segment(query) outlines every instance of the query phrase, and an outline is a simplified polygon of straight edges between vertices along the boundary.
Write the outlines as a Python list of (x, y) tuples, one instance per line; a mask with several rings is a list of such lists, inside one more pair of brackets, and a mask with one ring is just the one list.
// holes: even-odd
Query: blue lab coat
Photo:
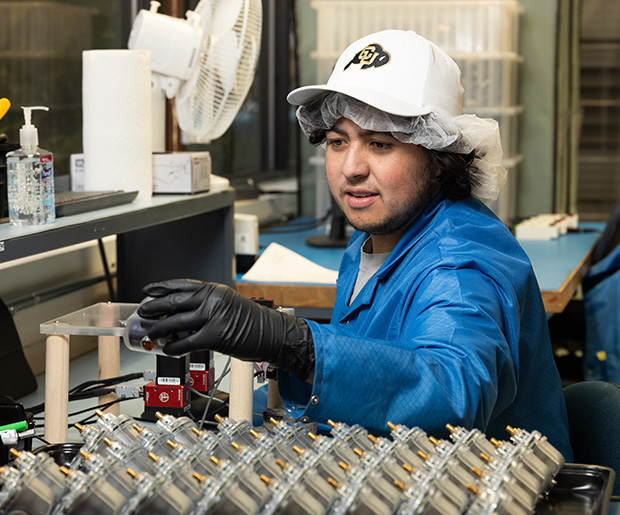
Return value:
[(585, 380), (606, 381), (620, 384), (620, 245), (617, 245), (606, 257), (593, 265), (589, 271), (583, 282), (584, 296), (584, 304), (586, 319), (586, 337), (584, 357)]
[(572, 457), (560, 377), (554, 364), (541, 292), (528, 258), (508, 229), (480, 202), (471, 198), (456, 203), (439, 194), (408, 229), (377, 273), (370, 279), (350, 306), (348, 304), (359, 269), (361, 247), (369, 234), (354, 232), (342, 260), (337, 283), (337, 295), (330, 325), (309, 321), (315, 345), (316, 366), (313, 386), (284, 372), (279, 374), (279, 388), (285, 407), (292, 415), (323, 423), (329, 419), (350, 424), (360, 424), (375, 434), (388, 434), (387, 422), (425, 429), (430, 436), (447, 437), (446, 425), (480, 428), (489, 437), (507, 440), (506, 425), (541, 432), (570, 461)]

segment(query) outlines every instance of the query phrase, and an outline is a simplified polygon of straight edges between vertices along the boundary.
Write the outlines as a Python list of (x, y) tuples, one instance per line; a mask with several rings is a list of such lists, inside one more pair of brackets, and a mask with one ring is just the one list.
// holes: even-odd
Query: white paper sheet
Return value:
[(323, 267), (293, 251), (277, 243), (271, 243), (263, 252), (251, 268), (243, 275), (242, 279), (247, 281), (258, 282), (299, 283), (313, 283), (335, 285), (338, 274), (338, 271)]

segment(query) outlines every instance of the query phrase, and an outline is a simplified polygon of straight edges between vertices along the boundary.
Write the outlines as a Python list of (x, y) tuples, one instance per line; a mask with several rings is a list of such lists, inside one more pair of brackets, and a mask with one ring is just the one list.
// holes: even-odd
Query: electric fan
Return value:
[(179, 126), (194, 142), (205, 143), (220, 137), (230, 126), (246, 97), (253, 80), (260, 51), (262, 24), (262, 6), (260, 0), (201, 0), (194, 11), (187, 11), (185, 20), (158, 13), (159, 2), (152, 1), (150, 10), (141, 10), (134, 21), (128, 43), (130, 49), (150, 50), (151, 54), (151, 66), (154, 88), (159, 87), (169, 99), (175, 98), (177, 122)]

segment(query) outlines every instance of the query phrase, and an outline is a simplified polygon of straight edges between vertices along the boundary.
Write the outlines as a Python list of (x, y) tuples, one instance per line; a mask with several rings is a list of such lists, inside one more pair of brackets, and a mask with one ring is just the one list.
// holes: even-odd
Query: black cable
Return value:
[[(104, 410), (111, 406), (115, 404), (123, 401), (133, 399), (130, 397), (124, 397), (122, 398), (118, 398), (110, 402), (90, 407), (68, 414), (68, 417), (76, 416), (89, 411), (96, 410)], [(39, 417), (32, 418), (37, 421), (42, 421), (46, 418), (43, 416)], [(92, 416), (87, 417), (92, 419)]]
[(201, 429), (205, 424), (206, 419), (212, 401), (222, 380), (230, 371), (231, 358), (229, 356), (223, 369), (213, 388), (213, 392), (208, 401), (203, 412), (202, 418), (201, 418), (197, 428)]
[(69, 401), (87, 399), (95, 397), (102, 397), (111, 393), (115, 393), (116, 389), (112, 387), (106, 388), (98, 388), (82, 392), (76, 392), (70, 397)]
[[(106, 395), (113, 392), (114, 389), (105, 389), (105, 387), (125, 382), (143, 377), (143, 373), (136, 372), (127, 374), (121, 376), (98, 380), (87, 381), (76, 386), (69, 391), (69, 401), (79, 400)], [(43, 412), (45, 408), (45, 402), (39, 404), (26, 409), (26, 411), (36, 414)]]
[(82, 391), (90, 387), (95, 386), (109, 386), (129, 381), (134, 379), (138, 379), (143, 377), (143, 373), (135, 372), (116, 377), (108, 378), (104, 379), (92, 380), (84, 382), (76, 386), (69, 391), (70, 394), (77, 391)]
[[(75, 392), (69, 395), (68, 401), (83, 400), (96, 397), (100, 397), (106, 395), (115, 391), (115, 389), (103, 389), (99, 388), (83, 392)], [(39, 414), (45, 410), (45, 403), (43, 402), (39, 404), (32, 407), (27, 410), (34, 414)]]
[(39, 440), (45, 444), (46, 445), (50, 445), (51, 443), (39, 435), (36, 434), (32, 437)]
[(278, 194), (279, 195), (286, 194), (297, 195), (297, 190), (292, 191), (288, 190), (265, 190), (261, 188), (257, 188), (260, 194), (269, 195), (274, 195)]
[(41, 403), (35, 406), (25, 409), (35, 415), (42, 412), (44, 409), (44, 403)]
[(320, 218), (310, 221), (297, 224), (291, 224), (284, 226), (276, 226), (260, 230), (261, 234), (282, 234), (299, 232), (311, 229), (317, 228), (325, 224), (331, 215), (332, 211), (330, 209), (325, 215)]
[[(108, 408), (118, 403), (132, 399), (130, 398), (119, 398), (114, 400), (107, 403), (101, 404), (97, 406), (88, 408), (72, 413), (68, 415), (69, 417), (74, 416), (94, 410), (99, 410), (103, 411)], [(96, 415), (92, 414), (77, 422), (76, 423), (84, 425), (90, 423), (91, 419), (96, 420), (95, 416)], [(69, 428), (75, 425), (75, 423), (71, 424), (69, 424)]]

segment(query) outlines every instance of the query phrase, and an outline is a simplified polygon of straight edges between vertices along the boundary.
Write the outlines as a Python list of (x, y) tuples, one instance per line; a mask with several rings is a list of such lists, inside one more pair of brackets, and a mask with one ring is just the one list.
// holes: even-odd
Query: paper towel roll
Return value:
[(149, 199), (152, 195), (152, 122), (150, 52), (141, 50), (91, 50), (83, 52), (83, 123), (84, 183), (85, 190), (112, 190), (139, 191), (138, 199)]

